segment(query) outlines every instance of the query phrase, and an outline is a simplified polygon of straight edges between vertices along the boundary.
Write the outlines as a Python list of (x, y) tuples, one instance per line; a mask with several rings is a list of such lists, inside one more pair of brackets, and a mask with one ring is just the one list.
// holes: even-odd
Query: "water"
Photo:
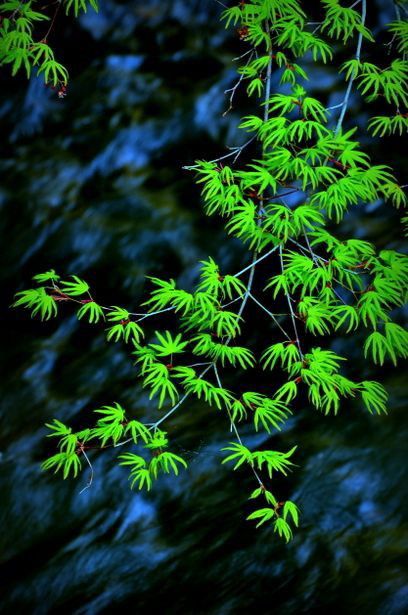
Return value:
[[(251, 612), (324, 613), (336, 608), (340, 613), (402, 614), (408, 611), (408, 592), (402, 557), (406, 549), (405, 422), (402, 370), (381, 370), (391, 393), (391, 411), (388, 417), (370, 417), (357, 405), (344, 404), (338, 417), (322, 417), (304, 405), (279, 436), (265, 437), (243, 432), (249, 444), (287, 449), (299, 442), (298, 466), (288, 479), (275, 481), (277, 491), (296, 500), (302, 509), (302, 526), (291, 545), (283, 546), (269, 530), (255, 530), (244, 518), (252, 509), (246, 500), (253, 486), (251, 476), (222, 467), (220, 449), (230, 436), (225, 416), (196, 402), (185, 404), (169, 426), (174, 450), (189, 459), (190, 469), (176, 480), (162, 479), (151, 494), (130, 492), (125, 471), (116, 466), (111, 451), (94, 457), (95, 479), (91, 489), (79, 494), (87, 479), (63, 482), (39, 471), (39, 463), (51, 449), (42, 424), (54, 416), (81, 426), (92, 408), (117, 400), (139, 417), (152, 420), (150, 404), (138, 385), (135, 369), (121, 346), (105, 344), (102, 327), (78, 323), (65, 305), (59, 320), (42, 324), (8, 308), (15, 290), (28, 286), (31, 276), (52, 266), (65, 275), (75, 273), (87, 278), (101, 303), (137, 307), (145, 285), (145, 274), (177, 277), (186, 288), (194, 281), (198, 260), (212, 254), (227, 272), (238, 269), (246, 256), (238, 242), (226, 241), (220, 222), (202, 217), (196, 185), (182, 166), (199, 157), (216, 157), (224, 144), (236, 145), (237, 111), (223, 118), (222, 91), (233, 84), (231, 60), (239, 50), (239, 42), (222, 31), (216, 19), (220, 8), (215, 2), (154, 2), (119, 4), (105, 1), (98, 17), (88, 13), (79, 24), (62, 24), (57, 45), (72, 74), (68, 97), (62, 102), (35, 80), (28, 85), (2, 77), (7, 96), (0, 109), (7, 140), (1, 142), (3, 254), (3, 343), (4, 347), (0, 476), (2, 497), (1, 572), (3, 583), (3, 612), (92, 614), (109, 612), (238, 614)], [(396, 214), (388, 208), (358, 210), (344, 227), (344, 234), (377, 237), (378, 244), (397, 246), (395, 231)], [(359, 337), (336, 345), (336, 350), (351, 357), (349, 372), (353, 378), (381, 377), (362, 363)], [(313, 86), (334, 105), (342, 92), (336, 75), (327, 70), (314, 76)], [(255, 347), (275, 334), (270, 328), (259, 329), (257, 313), (248, 316)], [(371, 152), (383, 163), (390, 151), (388, 144)], [(383, 22), (391, 5), (385, 1), (374, 17)]]

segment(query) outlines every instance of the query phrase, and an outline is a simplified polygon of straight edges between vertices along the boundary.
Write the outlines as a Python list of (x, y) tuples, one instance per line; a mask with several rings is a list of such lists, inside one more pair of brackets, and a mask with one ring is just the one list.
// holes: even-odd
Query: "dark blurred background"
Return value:
[[(214, 158), (246, 138), (235, 131), (240, 116), (250, 109), (245, 96), (238, 95), (235, 109), (223, 118), (228, 102), (223, 92), (236, 81), (233, 58), (247, 49), (235, 32), (225, 32), (218, 20), (222, 7), (214, 0), (167, 0), (121, 1), (102, 0), (99, 15), (90, 12), (77, 20), (60, 16), (49, 40), (71, 72), (67, 98), (61, 100), (39, 80), (10, 79), (4, 70), (1, 75), (1, 176), (3, 375), (0, 475), (2, 612), (7, 613), (139, 613), (319, 613), (402, 614), (408, 612), (408, 586), (402, 559), (407, 547), (406, 516), (404, 380), (403, 368), (374, 370), (362, 358), (360, 335), (334, 341), (335, 350), (352, 358), (347, 372), (352, 378), (385, 378), (391, 397), (389, 416), (371, 417), (357, 404), (344, 403), (338, 417), (318, 415), (305, 404), (280, 434), (269, 438), (244, 431), (248, 443), (286, 450), (298, 442), (297, 467), (289, 479), (275, 482), (276, 489), (295, 500), (302, 509), (302, 524), (292, 543), (285, 547), (268, 528), (257, 530), (244, 519), (251, 509), (246, 500), (253, 486), (251, 476), (220, 465), (220, 449), (230, 437), (226, 417), (202, 404), (187, 402), (168, 427), (174, 450), (189, 459), (190, 467), (179, 479), (162, 479), (151, 494), (129, 491), (126, 470), (114, 464), (116, 451), (94, 456), (95, 478), (92, 488), (80, 494), (87, 474), (76, 482), (40, 473), (39, 464), (51, 450), (42, 425), (53, 417), (79, 425), (94, 407), (117, 400), (138, 417), (151, 420), (151, 408), (124, 347), (105, 343), (102, 327), (78, 323), (68, 306), (62, 306), (60, 318), (47, 324), (31, 320), (27, 312), (8, 309), (15, 292), (30, 285), (31, 276), (52, 267), (63, 275), (76, 274), (89, 281), (99, 302), (135, 308), (141, 300), (146, 274), (177, 278), (186, 289), (195, 281), (198, 260), (211, 255), (230, 273), (249, 259), (239, 242), (226, 240), (221, 221), (203, 217), (197, 185), (182, 167), (198, 158)], [(345, 236), (374, 240), (379, 247), (401, 248), (398, 211), (379, 202), (355, 208), (339, 230)], [(392, 139), (370, 141), (365, 130), (368, 117), (357, 94), (351, 101), (363, 142), (377, 163), (392, 162), (402, 184), (403, 158)], [(310, 67), (311, 90), (329, 105), (341, 102), (345, 83), (335, 67)], [(374, 29), (377, 45), (369, 47), (371, 62), (387, 63), (387, 46), (380, 27), (395, 17), (392, 0), (369, 2), (369, 25)], [(277, 338), (267, 322), (259, 329), (259, 315), (249, 316), (254, 347)], [(337, 51), (336, 65), (351, 54), (341, 45)]]

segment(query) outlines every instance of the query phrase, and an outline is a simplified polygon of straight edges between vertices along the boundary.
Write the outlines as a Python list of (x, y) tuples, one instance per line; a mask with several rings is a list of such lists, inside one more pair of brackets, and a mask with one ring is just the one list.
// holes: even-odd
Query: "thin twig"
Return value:
[(228, 8), (227, 5), (226, 5), (222, 2), (220, 1), (222, 0), (214, 0), (215, 2), (219, 4), (226, 9)]
[[(167, 308), (153, 312), (149, 313), (145, 313), (142, 317), (137, 320), (136, 322), (139, 322), (147, 318), (166, 312), (176, 309), (174, 308), (176, 307), (172, 306)], [(140, 314), (129, 313), (131, 314), (140, 316)]]
[(79, 493), (80, 496), (84, 491), (85, 491), (90, 488), (93, 482), (94, 472), (94, 470), (88, 456), (83, 447), (81, 447), (81, 451), (89, 466), (90, 470), (90, 476), (86, 485)]
[[(321, 256), (314, 253), (311, 247), (307, 248), (294, 240), (290, 238), (290, 241), (296, 245), (304, 254), (310, 253), (315, 264), (320, 267), (317, 261), (321, 261), (328, 264), (330, 261)], [(350, 292), (356, 297), (355, 291), (341, 283), (336, 277), (331, 278), (341, 287)], [(332, 290), (337, 297), (344, 305), (348, 305), (347, 303), (336, 290), (334, 287)], [(342, 270), (357, 276), (359, 275), (357, 272), (341, 267)], [(310, 246), (310, 243), (306, 235), (307, 245)]]
[[(295, 240), (291, 238), (289, 240), (302, 250), (304, 251), (308, 251), (311, 253), (313, 260), (318, 259), (326, 263), (329, 263), (330, 261), (314, 252), (311, 247), (308, 239), (305, 235), (308, 246), (307, 248)], [(357, 276), (359, 275), (359, 273), (355, 271), (342, 267), (341, 268), (342, 270)]]
[[(301, 358), (303, 358), (303, 354), (298, 333), (295, 316), (292, 305), (292, 299), (288, 293), (285, 294), (289, 308), (291, 318), (295, 336), (296, 342)], [(282, 274), (284, 274), (284, 267), (282, 251), (282, 246), (279, 246), (280, 249), (279, 252)]]
[(188, 365), (185, 367), (190, 367), (190, 368), (194, 367), (203, 366), (211, 365), (213, 363), (209, 361), (207, 362), (201, 362)]
[(293, 188), (293, 189), (284, 193), (280, 194), (278, 194), (272, 197), (269, 197), (265, 200), (269, 201), (282, 199), (283, 197), (294, 194), (301, 191), (299, 188)]
[(232, 61), (237, 61), (241, 59), (247, 55), (254, 52), (252, 48), (250, 49), (239, 56), (235, 57)]
[(62, 2), (58, 2), (58, 4), (54, 13), (51, 23), (47, 32), (43, 38), (42, 37), (42, 42), (47, 43), (47, 40), (55, 23), (58, 13), (62, 4)]
[[(189, 396), (191, 392), (186, 392), (176, 405), (172, 408), (159, 420), (152, 425), (150, 429), (155, 429), (176, 411)], [(203, 377), (209, 370), (213, 365), (215, 363), (211, 362), (201, 373), (198, 377), (198, 379), (202, 379)]]
[(344, 103), (344, 99), (341, 103), (328, 107), (326, 107), (326, 110), (332, 110), (342, 107)]
[(226, 303), (221, 305), (220, 307), (223, 309), (234, 303), (238, 301), (242, 298), (244, 297), (245, 293), (243, 293), (238, 296), (230, 301)]
[[(228, 158), (232, 156), (236, 156), (233, 161), (235, 163), (238, 157), (241, 153), (249, 144), (253, 142), (256, 137), (257, 136), (253, 136), (241, 146), (235, 146), (228, 148), (232, 150), (230, 152), (222, 156), (207, 162), (212, 163), (216, 163)], [(196, 165), (185, 165), (181, 168), (184, 170), (194, 170), (200, 167), (198, 164)]]
[(262, 309), (272, 318), (276, 325), (282, 332), (289, 341), (291, 341), (291, 338), (276, 318), (274, 314), (267, 309), (252, 293), (249, 293), (249, 297)]
[(235, 276), (233, 277), (238, 277), (250, 269), (254, 267), (260, 262), (269, 256), (274, 252), (277, 250), (278, 246), (275, 246), (275, 247), (260, 257), (252, 261), (250, 265), (241, 270), (237, 273), (233, 274)]
[[(256, 265), (262, 260), (277, 249), (277, 246), (268, 253), (259, 258), (258, 257), (258, 250), (255, 250), (253, 254), (251, 265), (243, 269), (236, 275), (240, 275), (249, 269), (250, 271), (246, 292), (245, 293), (238, 313), (238, 317), (241, 316), (250, 297), (255, 271)], [(264, 121), (267, 121), (269, 116), (269, 106), (270, 90), (272, 66), (273, 55), (272, 54), (272, 49), (270, 49), (268, 66), (267, 69), (265, 93), (265, 98)], [(242, 440), (239, 433), (230, 411), (227, 407), (231, 427), (235, 434), (238, 442), (243, 445)], [(263, 488), (263, 483), (252, 462), (250, 465), (252, 471), (261, 488)], [(213, 365), (217, 381), (221, 389), (222, 385), (215, 361)], [(259, 214), (263, 206), (263, 199), (261, 199), (258, 209), (258, 225), (262, 224), (259, 215)], [(226, 345), (230, 343), (232, 336), (229, 336), (226, 341)], [(267, 21), (266, 28), (269, 35), (269, 25)]]
[[(237, 440), (241, 446), (245, 446), (244, 445), (230, 410), (227, 406), (227, 411), (230, 421), (231, 429), (235, 434)], [(260, 486), (263, 487), (263, 483), (258, 473), (254, 467), (253, 463), (251, 461), (250, 466), (253, 473)], [(223, 388), (216, 365), (214, 362), (213, 366), (218, 386), (221, 388)]]
[[(354, 71), (350, 77), (344, 100), (342, 104), (342, 109), (336, 127), (334, 135), (337, 135), (341, 129), (345, 116), (349, 102), (351, 92), (355, 76)], [(363, 33), (361, 31), (358, 36), (358, 40), (356, 52), (355, 56), (355, 60), (359, 61), (360, 60), (362, 44), (363, 37)], [(365, 27), (364, 26), (366, 18), (366, 0), (362, 0), (362, 5), (361, 26)]]
[[(233, 100), (235, 96), (235, 94), (238, 88), (242, 82), (244, 78), (244, 73), (242, 73), (234, 86), (224, 91), (224, 94), (231, 92), (231, 94), (229, 98), (229, 105), (228, 109), (221, 115), (224, 117), (233, 109)], [(250, 62), (251, 61), (254, 54), (254, 50), (251, 50), (252, 52), (249, 56), (248, 60), (245, 66), (247, 66)]]

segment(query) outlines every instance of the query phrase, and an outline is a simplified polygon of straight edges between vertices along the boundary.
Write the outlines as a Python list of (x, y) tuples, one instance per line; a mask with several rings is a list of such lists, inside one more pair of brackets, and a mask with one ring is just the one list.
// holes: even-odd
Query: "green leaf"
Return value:
[(280, 423), (283, 423), (291, 412), (283, 402), (276, 400), (264, 399), (262, 405), (255, 408), (254, 423), (256, 431), (259, 431), (260, 424), (269, 434), (272, 426), (273, 427), (280, 431)]
[(275, 520), (274, 525), (274, 531), (277, 532), (280, 537), (285, 539), (286, 543), (287, 543), (293, 538), (293, 534), (291, 529), (288, 523), (283, 518), (279, 518)]
[(211, 319), (209, 319), (209, 323), (212, 329), (214, 329), (218, 337), (223, 337), (227, 336), (234, 337), (240, 333), (241, 329), (239, 324), (242, 319), (238, 314), (225, 310), (221, 309), (216, 311)]
[(233, 422), (239, 422), (245, 420), (247, 417), (247, 411), (243, 403), (239, 400), (234, 400), (230, 407), (232, 419)]
[[(77, 17), (80, 11), (87, 12), (87, 0), (65, 0), (65, 9), (67, 14), (72, 10), (74, 13), (75, 17)], [(94, 10), (98, 13), (98, 4), (97, 0), (89, 0), (89, 3)]]
[(159, 429), (155, 429), (154, 433), (150, 442), (144, 447), (151, 450), (159, 450), (165, 448), (167, 448), (168, 444), (168, 440), (166, 432)]
[(239, 128), (248, 130), (246, 131), (248, 132), (253, 132), (258, 131), (263, 124), (263, 120), (259, 117), (251, 115), (252, 116), (247, 116), (243, 117), (243, 121), (240, 122)]
[(362, 392), (362, 399), (367, 409), (371, 414), (376, 413), (376, 414), (387, 413), (387, 407), (388, 395), (384, 387), (380, 383), (373, 381), (364, 381), (360, 383), (359, 387)]
[(390, 356), (393, 351), (399, 356), (406, 358), (408, 357), (408, 332), (404, 328), (399, 325), (395, 323), (385, 323), (385, 336), (389, 351)]
[(261, 527), (260, 526), (274, 518), (276, 514), (275, 508), (262, 508), (264, 509), (259, 509), (250, 514), (247, 518), (247, 520), (259, 520), (255, 528)]
[(48, 59), (43, 61), (41, 65), (38, 69), (38, 74), (44, 74), (44, 78), (46, 83), (50, 83), (55, 86), (58, 86), (60, 83), (66, 85), (68, 82), (69, 75), (67, 69), (61, 64), (57, 62), (53, 59)]
[(131, 481), (131, 490), (136, 485), (139, 490), (145, 489), (150, 492), (152, 485), (152, 476), (150, 470), (146, 466), (146, 461), (141, 456), (131, 453), (126, 453), (119, 456), (120, 461), (118, 465), (129, 466), (131, 469), (129, 477)]
[(177, 455), (173, 453), (167, 451), (161, 453), (155, 457), (150, 461), (149, 468), (151, 473), (154, 478), (157, 478), (159, 471), (161, 471), (167, 474), (173, 472), (177, 476), (179, 473), (179, 465), (186, 469), (188, 466), (184, 459)]
[(44, 461), (41, 465), (42, 470), (52, 470), (56, 473), (61, 470), (63, 475), (64, 480), (72, 474), (76, 478), (81, 468), (81, 459), (76, 453), (60, 452)]
[(246, 287), (244, 283), (238, 278), (234, 276), (230, 275), (225, 275), (222, 280), (222, 289), (223, 295), (233, 300), (234, 296), (242, 296), (246, 291)]
[(62, 437), (71, 434), (72, 430), (72, 429), (68, 427), (64, 424), (58, 420), (54, 418), (52, 423), (48, 423), (44, 424), (50, 429), (52, 433), (48, 434), (47, 437)]
[(286, 404), (293, 400), (297, 395), (298, 392), (297, 383), (292, 380), (282, 385), (274, 394), (274, 398), (278, 400), (283, 400)]
[(250, 499), (254, 499), (261, 496), (264, 496), (268, 504), (270, 504), (275, 508), (278, 503), (278, 502), (274, 495), (263, 486), (261, 486), (253, 491), (251, 494)]
[(107, 333), (107, 340), (109, 341), (113, 340), (114, 342), (118, 342), (124, 335), (124, 327), (122, 324), (118, 324), (106, 329)]
[(12, 305), (12, 307), (22, 307), (32, 309), (31, 317), (41, 314), (41, 320), (48, 320), (52, 317), (57, 315), (57, 305), (53, 297), (47, 293), (44, 287), (40, 287), (40, 288), (17, 292), (15, 296), (15, 301)]
[(386, 337), (379, 333), (380, 332), (375, 331), (368, 337), (364, 345), (364, 355), (366, 358), (370, 352), (374, 362), (383, 366), (387, 353), (395, 365), (397, 364), (397, 358), (393, 348), (392, 347)]
[(101, 319), (105, 320), (104, 312), (102, 307), (92, 300), (89, 300), (78, 310), (77, 315), (78, 319), (82, 319), (84, 317), (88, 318), (89, 323), (97, 323)]
[(251, 80), (247, 88), (248, 95), (250, 96), (255, 92), (258, 97), (262, 96), (263, 87), (264, 89), (264, 84), (262, 80), (258, 78)]
[(293, 222), (295, 227), (298, 232), (300, 232), (306, 228), (310, 228), (315, 229), (316, 225), (324, 224), (324, 218), (321, 212), (315, 207), (308, 205), (299, 205), (293, 212)]
[(111, 306), (110, 310), (107, 314), (107, 320), (110, 322), (117, 322), (128, 321), (130, 316), (129, 312), (125, 309), (117, 306)]
[(126, 420), (125, 411), (119, 403), (115, 402), (113, 406), (106, 405), (101, 407), (100, 409), (95, 410), (95, 413), (102, 415), (102, 418), (98, 419), (96, 428), (93, 431), (95, 436), (101, 439), (101, 443), (103, 447), (110, 439), (115, 444), (120, 440), (124, 433)]
[(263, 369), (267, 369), (268, 368), (273, 369), (278, 361), (283, 369), (290, 369), (295, 362), (299, 360), (300, 356), (298, 348), (294, 342), (284, 342), (275, 344), (267, 348), (261, 357), (261, 361)]
[(163, 363), (152, 362), (146, 366), (143, 373), (144, 377), (143, 386), (149, 386), (151, 390), (149, 397), (149, 400), (157, 394), (159, 394), (159, 402), (158, 407), (161, 408), (164, 402), (168, 399), (174, 404), (175, 404), (178, 397), (178, 392), (176, 387), (169, 377), (169, 370)]
[(358, 303), (357, 307), (359, 315), (365, 326), (371, 325), (375, 330), (379, 323), (390, 320), (384, 308), (388, 306), (388, 297), (384, 297), (379, 293), (373, 290), (369, 291), (366, 291), (361, 297)]
[(140, 491), (144, 488), (148, 491), (150, 491), (152, 486), (152, 480), (151, 475), (149, 470), (145, 468), (142, 468), (133, 470), (132, 471), (129, 478), (132, 482), (131, 483), (131, 490), (136, 484)]
[(241, 13), (241, 6), (234, 6), (229, 8), (222, 12), (221, 16), (221, 20), (225, 20), (225, 28), (229, 28), (231, 24), (235, 26), (241, 21), (242, 14)]
[(242, 347), (213, 342), (212, 335), (204, 333), (196, 336), (191, 340), (196, 343), (192, 351), (198, 355), (204, 355), (209, 357), (215, 361), (219, 361), (223, 367), (226, 363), (228, 363), (235, 367), (238, 363), (243, 369), (247, 369), (255, 364), (255, 358), (253, 354), (249, 349)]
[(286, 476), (291, 467), (294, 465), (289, 459), (293, 454), (297, 448), (297, 446), (295, 446), (286, 453), (284, 453), (277, 451), (257, 451), (252, 454), (252, 460), (256, 463), (259, 470), (262, 470), (265, 465), (269, 476), (271, 479), (273, 471), (277, 471), (282, 473)]
[(388, 25), (389, 31), (394, 34), (397, 39), (397, 49), (400, 53), (404, 53), (408, 52), (408, 22), (405, 20), (400, 20), (392, 22)]
[(44, 273), (35, 275), (33, 278), (33, 280), (41, 284), (46, 282), (49, 281), (58, 281), (60, 278), (60, 276), (56, 274), (55, 270), (53, 269), (52, 269)]
[(181, 342), (182, 335), (178, 334), (174, 339), (169, 331), (164, 331), (162, 335), (159, 331), (155, 331), (155, 335), (159, 341), (159, 344), (154, 344), (152, 343), (148, 345), (154, 350), (156, 355), (160, 357), (167, 357), (176, 354), (182, 353), (184, 349), (188, 344), (188, 342)]
[(146, 462), (144, 458), (135, 454), (131, 453), (125, 453), (121, 455), (119, 455), (119, 459), (123, 460), (121, 461), (120, 461), (119, 465), (123, 465), (124, 466), (128, 465), (136, 469), (143, 468), (146, 466)]
[(292, 519), (295, 526), (298, 527), (299, 523), (299, 510), (297, 506), (292, 502), (288, 500), (289, 501), (286, 501), (283, 507), (282, 516), (283, 514), (283, 518), (286, 522), (288, 516), (290, 516)]
[(134, 442), (137, 443), (140, 438), (144, 443), (148, 443), (151, 439), (151, 433), (147, 427), (142, 423), (138, 421), (133, 419), (128, 422), (125, 427), (124, 433), (127, 435), (130, 433)]
[(358, 313), (354, 307), (348, 305), (342, 304), (344, 305), (334, 306), (333, 311), (334, 318), (338, 318), (335, 328), (336, 331), (342, 326), (348, 322), (348, 326), (346, 330), (347, 333), (357, 329), (359, 324), (359, 318)]
[[(141, 337), (144, 337), (144, 333), (141, 327), (135, 322), (126, 320), (122, 320), (121, 322), (107, 329), (107, 340), (109, 341), (113, 340), (113, 341), (117, 342), (121, 339), (124, 339), (125, 343), (129, 343), (131, 341), (136, 344), (139, 343)], [(106, 317), (109, 319), (110, 314)]]
[(231, 451), (231, 454), (222, 461), (222, 464), (232, 461), (236, 462), (234, 467), (234, 471), (244, 463), (248, 463), (252, 466), (252, 454), (250, 450), (245, 447), (245, 446), (235, 442), (231, 443), (230, 442), (230, 446), (222, 448), (221, 451)]
[(67, 295), (71, 297), (76, 297), (88, 293), (89, 287), (87, 283), (77, 277), (77, 276), (73, 275), (72, 277), (73, 281), (65, 281), (61, 282), (61, 288), (63, 292)]

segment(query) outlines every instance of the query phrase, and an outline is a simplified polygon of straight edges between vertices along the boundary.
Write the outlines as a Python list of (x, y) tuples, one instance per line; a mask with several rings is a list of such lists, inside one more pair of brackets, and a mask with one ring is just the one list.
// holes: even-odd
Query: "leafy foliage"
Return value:
[[(45, 83), (58, 88), (60, 97), (64, 96), (69, 77), (67, 69), (55, 59), (54, 52), (47, 42), (47, 38), (53, 28), (59, 7), (59, 2), (52, 18), (42, 12), (47, 7), (42, 5), (36, 0), (30, 0), (24, 3), (17, 0), (8, 0), (0, 4), (0, 65), (10, 65), (12, 76), (16, 75), (20, 70), (24, 70), (28, 79), (34, 70), (44, 78)], [(96, 12), (98, 8), (97, 0), (61, 0), (67, 14), (72, 10), (77, 18), (80, 11), (86, 12), (89, 4)], [(50, 23), (48, 31), (43, 38), (39, 37), (38, 31), (45, 31), (41, 26), (37, 28), (38, 24), (45, 21)]]
[[(408, 281), (408, 257), (391, 249), (377, 250), (373, 243), (335, 231), (351, 209), (365, 203), (390, 203), (399, 209), (407, 205), (404, 190), (390, 167), (370, 160), (357, 139), (358, 126), (343, 129), (353, 85), (368, 103), (381, 99), (387, 107), (383, 114), (368, 119), (367, 126), (374, 138), (403, 134), (408, 128), (407, 60), (408, 36), (407, 22), (399, 19), (388, 25), (389, 52), (382, 67), (365, 60), (374, 37), (367, 27), (367, 0), (346, 7), (337, 0), (322, 0), (323, 19), (315, 29), (299, 0), (247, 0), (224, 10), (221, 17), (227, 27), (233, 26), (248, 49), (230, 100), (242, 82), (249, 96), (261, 98), (260, 111), (243, 116), (239, 128), (252, 136), (246, 143), (214, 161), (198, 161), (191, 167), (196, 173), (206, 215), (220, 215), (228, 234), (242, 242), (250, 252), (250, 263), (234, 274), (223, 272), (212, 257), (200, 262), (197, 284), (186, 291), (174, 279), (147, 278), (150, 289), (140, 312), (94, 302), (88, 283), (74, 275), (65, 281), (53, 270), (34, 276), (36, 288), (17, 292), (14, 304), (47, 321), (57, 315), (58, 301), (76, 304), (78, 318), (94, 323), (107, 322), (106, 340), (130, 344), (141, 384), (163, 412), (154, 423), (145, 423), (126, 411), (118, 402), (96, 409), (94, 425), (77, 433), (57, 419), (46, 425), (57, 442), (57, 453), (43, 463), (43, 468), (62, 472), (63, 478), (76, 477), (85, 466), (92, 466), (87, 451), (129, 445), (137, 451), (119, 454), (119, 464), (129, 467), (131, 488), (150, 490), (161, 475), (177, 474), (188, 465), (183, 458), (168, 450), (168, 434), (159, 428), (190, 396), (201, 400), (225, 417), (235, 440), (220, 449), (227, 454), (221, 463), (252, 473), (258, 485), (249, 498), (262, 504), (247, 517), (259, 527), (267, 524), (288, 543), (299, 524), (299, 507), (290, 500), (280, 502), (268, 487), (277, 474), (285, 476), (296, 467), (296, 445), (285, 452), (252, 447), (240, 435), (238, 423), (268, 434), (279, 430), (295, 412), (301, 392), (313, 408), (325, 415), (339, 413), (343, 402), (359, 398), (370, 414), (386, 414), (388, 395), (381, 382), (352, 380), (346, 359), (331, 349), (332, 336), (353, 334), (363, 347), (362, 356), (382, 366), (388, 360), (394, 365), (408, 356), (408, 334), (399, 323)], [(33, 67), (51, 83), (66, 83), (68, 76), (45, 41), (34, 40), (35, 25), (48, 17), (33, 10), (33, 0), (23, 4), (12, 0), (0, 5), (0, 12), (6, 16), (0, 27), (0, 63), (11, 64), (13, 75), (22, 67), (29, 76)], [(332, 109), (306, 91), (309, 63), (332, 62), (337, 45), (356, 49), (339, 69), (347, 83), (344, 101)], [(278, 336), (265, 335), (265, 347), (259, 357), (252, 349), (245, 316), (251, 304), (274, 327)], [(247, 372), (259, 368), (272, 373), (269, 392), (248, 391), (245, 386)], [(64, 1), (65, 12), (87, 11), (86, 0)], [(166, 329), (144, 327), (146, 320), (166, 314)], [(250, 142), (257, 149), (253, 159), (239, 165), (238, 159)], [(268, 273), (255, 290), (254, 272), (262, 260)], [(224, 371), (230, 383), (238, 372), (239, 393), (223, 385)], [(279, 89), (270, 92), (272, 70)]]
[(16, 295), (16, 300), (13, 304), (13, 307), (25, 307), (32, 310), (32, 316), (40, 315), (42, 320), (48, 320), (52, 317), (57, 315), (57, 305), (53, 297), (47, 293), (44, 287), (18, 292)]

